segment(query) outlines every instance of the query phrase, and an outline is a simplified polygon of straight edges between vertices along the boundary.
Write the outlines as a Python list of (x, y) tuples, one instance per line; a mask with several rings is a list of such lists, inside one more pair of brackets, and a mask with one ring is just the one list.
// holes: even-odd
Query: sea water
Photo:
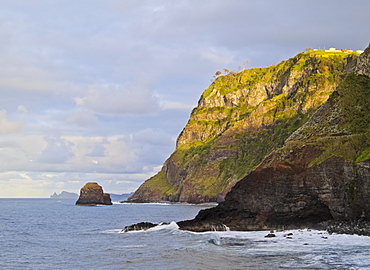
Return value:
[[(302, 230), (275, 232), (276, 237), (270, 238), (264, 237), (270, 232), (216, 232), (196, 233), (179, 230), (175, 221), (191, 219), (202, 209), (211, 206), (197, 205), (124, 204), (92, 207), (75, 206), (73, 200), (29, 199), (0, 199), (0, 269), (370, 269), (370, 237), (351, 235), (330, 235), (324, 231)], [(143, 221), (156, 223), (171, 222), (145, 231), (122, 233), (124, 226)]]

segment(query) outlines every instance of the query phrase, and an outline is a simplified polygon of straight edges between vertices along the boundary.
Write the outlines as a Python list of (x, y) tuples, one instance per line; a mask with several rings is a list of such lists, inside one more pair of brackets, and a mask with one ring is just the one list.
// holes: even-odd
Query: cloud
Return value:
[(201, 52), (202, 58), (211, 61), (216, 64), (226, 66), (233, 62), (235, 57), (235, 54), (231, 52), (224, 48), (220, 48), (210, 47), (209, 48), (205, 48), (203, 52)]
[(157, 113), (160, 108), (159, 101), (150, 89), (129, 84), (125, 85), (109, 84), (100, 85), (96, 84), (90, 86), (87, 96), (75, 99), (77, 104), (81, 106), (85, 106), (95, 112), (100, 114), (117, 115), (136, 115)]
[(0, 198), (38, 198), (42, 197), (47, 198), (55, 192), (60, 193), (63, 191), (78, 193), (85, 183), (94, 181), (99, 183), (103, 188), (105, 192), (115, 193), (119, 194), (133, 192), (143, 180), (152, 176), (152, 175), (158, 171), (150, 171), (146, 173), (138, 174), (121, 174), (99, 173), (52, 172), (48, 173), (16, 171), (9, 171), (5, 172), (0, 172)]
[(4, 135), (5, 134), (20, 133), (24, 125), (24, 122), (15, 120), (13, 121), (8, 121), (7, 118), (7, 113), (5, 110), (1, 110), (0, 113), (0, 134)]
[(46, 197), (45, 190), (46, 189), (52, 188), (53, 182), (41, 178), (35, 177), (31, 174), (24, 172), (20, 172), (11, 171), (7, 172), (0, 172), (0, 198), (33, 198)]
[(203, 90), (208, 87), (216, 71), (226, 69), (235, 70), (247, 60), (255, 67), (270, 65), (292, 57), (306, 46), (317, 48), (332, 47), (351, 49), (363, 49), (368, 45), (370, 33), (368, 13), (370, 2), (361, 0), (348, 1), (340, 0), (314, 1), (268, 0), (264, 1), (238, 0), (171, 1), (167, 0), (50, 1), (44, 0), (33, 1), (13, 0), (1, 2), (0, 21), (0, 131), (0, 170), (12, 172), (11, 176), (0, 173), (0, 197), (12, 193), (16, 196), (38, 195), (47, 196), (61, 189), (78, 192), (84, 182), (94, 180), (103, 184), (111, 191), (131, 191), (156, 172), (174, 149), (176, 138), (185, 125)]
[(28, 111), (26, 107), (22, 105), (19, 105), (17, 110), (19, 111), (17, 112), (24, 113), (28, 113)]
[(52, 136), (48, 135), (50, 136), (45, 136), (45, 139), (47, 143), (46, 147), (36, 159), (36, 163), (49, 164), (63, 164), (67, 163), (69, 159), (73, 157), (74, 155), (71, 149), (72, 143), (64, 139), (59, 136)]
[(67, 122), (65, 123), (71, 124), (82, 127), (94, 127), (99, 128), (100, 124), (99, 118), (93, 113), (91, 111), (85, 110), (80, 110), (75, 112), (71, 112), (67, 117), (65, 121)]
[[(96, 144), (94, 148), (91, 152), (92, 153), (90, 153), (85, 156), (92, 157), (104, 157), (106, 156), (104, 144)], [(97, 164), (99, 162), (97, 161), (93, 163)]]

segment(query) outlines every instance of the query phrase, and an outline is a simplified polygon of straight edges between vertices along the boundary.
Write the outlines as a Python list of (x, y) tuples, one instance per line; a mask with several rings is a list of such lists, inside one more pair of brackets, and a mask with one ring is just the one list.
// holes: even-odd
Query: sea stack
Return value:
[(108, 193), (104, 193), (102, 187), (98, 184), (94, 182), (90, 182), (88, 183), (87, 183), (81, 188), (80, 193), (79, 199), (77, 200), (76, 205), (94, 206), (97, 205), (112, 205), (111, 199), (109, 194)]

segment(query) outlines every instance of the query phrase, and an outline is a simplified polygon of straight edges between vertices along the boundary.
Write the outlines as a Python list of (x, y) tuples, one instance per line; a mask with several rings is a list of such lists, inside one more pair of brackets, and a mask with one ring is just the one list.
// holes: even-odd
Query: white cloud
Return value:
[[(106, 155), (106, 149), (103, 143), (98, 143), (100, 144), (96, 144), (92, 151), (88, 154), (87, 155), (87, 156), (92, 157), (105, 157)], [(98, 162), (99, 161), (93, 160), (93, 163), (97, 164)]]
[(84, 105), (85, 103), (85, 99), (80, 97), (75, 97), (74, 100), (77, 106), (78, 105)]
[(159, 109), (159, 102), (157, 96), (156, 98), (150, 89), (130, 84), (123, 85), (111, 84), (100, 85), (96, 84), (90, 86), (88, 94), (84, 99), (84, 105), (93, 111), (100, 114), (129, 115), (151, 114), (157, 112)]
[(79, 173), (69, 172), (71, 173), (59, 172), (45, 174), (37, 172), (15, 171), (0, 172), (0, 198), (38, 198), (42, 197), (47, 198), (55, 192), (60, 193), (63, 191), (73, 192), (78, 194), (83, 185), (88, 182), (98, 182), (103, 188), (105, 192), (107, 192), (119, 194), (132, 192), (138, 188), (142, 181), (154, 175), (157, 171), (151, 170), (144, 174), (127, 174), (91, 173)]
[(45, 136), (45, 139), (47, 143), (47, 145), (40, 154), (35, 161), (36, 163), (45, 164), (66, 164), (69, 160), (74, 155), (71, 149), (72, 143), (58, 136)]
[(90, 111), (86, 110), (82, 110), (84, 111), (71, 112), (67, 118), (65, 119), (66, 123), (71, 124), (82, 127), (94, 127), (98, 128), (100, 126), (100, 122), (98, 117)]
[(235, 59), (235, 54), (224, 48), (221, 48), (210, 47), (203, 49), (201, 52), (201, 56), (202, 58), (210, 61), (217, 65), (221, 66), (225, 66), (225, 67), (231, 64)]
[(30, 176), (32, 175), (25, 172), (20, 172), (11, 171), (7, 172), (0, 173), (0, 197), (5, 198), (32, 198), (45, 197), (44, 190), (52, 187), (52, 181), (46, 181), (41, 178), (34, 178)]
[(19, 105), (17, 110), (19, 111), (17, 112), (24, 113), (28, 113), (28, 111), (26, 107), (22, 105)]
[[(179, 1), (163, 0), (87, 1), (51, 1), (43, 0), (33, 1), (14, 0), (1, 2), (0, 25), (0, 169), (11, 171), (12, 175), (0, 174), (0, 197), (12, 194), (16, 196), (32, 196), (47, 196), (62, 188), (67, 191), (78, 191), (86, 180), (101, 182), (111, 191), (131, 191), (154, 173), (173, 150), (175, 139), (186, 123), (192, 109), (217, 70), (236, 69), (248, 59), (252, 66), (265, 66), (286, 59), (303, 50), (305, 46), (363, 49), (368, 45), (370, 33), (368, 13), (370, 2), (361, 0), (352, 1), (334, 0), (321, 1), (318, 9), (318, 1), (252, 1), (229, 0)], [(352, 29), (362, 29), (360, 35)]]
[(17, 133), (21, 132), (23, 125), (24, 127), (24, 122), (15, 120), (16, 121), (8, 121), (7, 118), (7, 113), (5, 110), (1, 110), (3, 111), (0, 111), (0, 134), (8, 134)]
[(187, 104), (179, 102), (164, 101), (161, 106), (165, 110), (185, 110), (190, 111), (194, 108), (194, 104)]

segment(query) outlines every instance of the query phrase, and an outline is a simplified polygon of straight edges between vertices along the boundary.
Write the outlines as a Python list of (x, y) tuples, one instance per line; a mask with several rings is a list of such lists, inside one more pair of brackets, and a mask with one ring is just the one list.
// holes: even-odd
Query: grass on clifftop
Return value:
[(360, 53), (354, 52), (328, 51), (320, 50), (310, 50), (310, 51), (298, 54), (294, 57), (275, 65), (267, 67), (255, 68), (248, 69), (241, 72), (229, 72), (231, 73), (219, 77), (207, 88), (203, 94), (203, 97), (208, 97), (212, 92), (217, 91), (222, 95), (224, 95), (239, 89), (248, 88), (254, 88), (259, 83), (281, 83), (287, 78), (283, 75), (287, 75), (290, 69), (301, 71), (313, 69), (317, 69), (318, 71), (314, 79), (319, 83), (329, 79), (330, 82), (334, 82), (341, 74), (340, 70), (343, 70), (346, 65), (354, 59), (358, 57)]

